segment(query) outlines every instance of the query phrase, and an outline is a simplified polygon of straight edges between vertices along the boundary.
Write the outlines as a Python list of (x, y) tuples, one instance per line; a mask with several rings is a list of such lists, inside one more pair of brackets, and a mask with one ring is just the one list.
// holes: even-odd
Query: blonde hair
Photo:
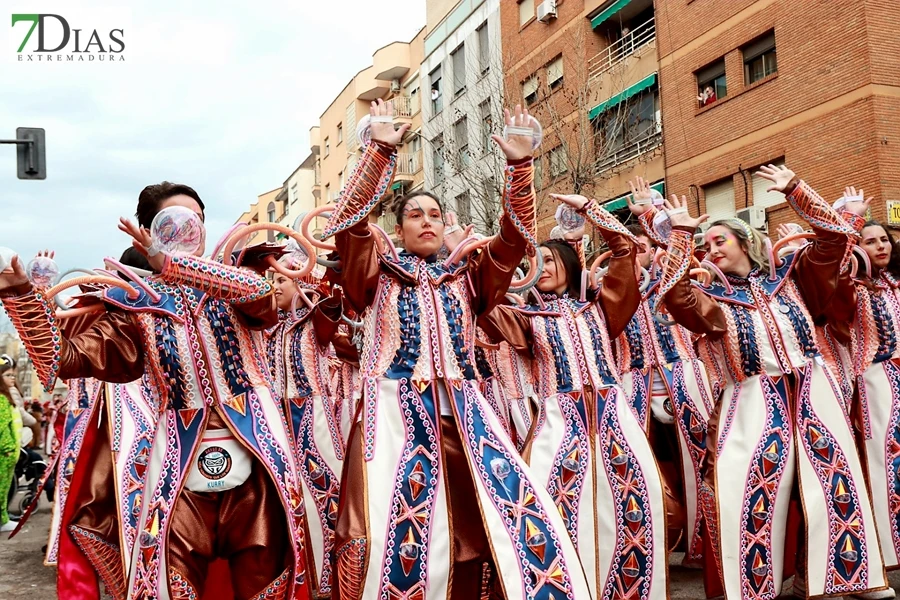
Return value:
[(769, 267), (768, 251), (766, 245), (766, 239), (764, 235), (757, 230), (753, 228), (743, 220), (735, 218), (714, 221), (709, 227), (721, 226), (725, 227), (731, 231), (738, 239), (741, 247), (747, 254), (752, 268), (756, 268), (762, 271), (768, 271)]

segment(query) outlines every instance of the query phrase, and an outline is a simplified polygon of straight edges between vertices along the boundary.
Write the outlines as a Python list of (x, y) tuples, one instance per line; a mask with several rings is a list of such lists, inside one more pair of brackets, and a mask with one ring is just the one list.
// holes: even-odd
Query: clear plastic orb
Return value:
[(654, 229), (661, 238), (665, 240), (669, 239), (672, 229), (671, 222), (668, 215), (664, 210), (660, 210), (654, 217), (653, 225)]
[(42, 289), (50, 287), (58, 278), (60, 273), (59, 268), (53, 259), (43, 256), (37, 256), (29, 262), (26, 268), (26, 275), (34, 287)]
[(14, 259), (17, 255), (17, 253), (11, 249), (6, 247), (0, 247), (0, 273), (11, 267)]
[[(533, 129), (533, 136), (532, 149), (535, 150), (541, 145), (543, 137), (542, 127), (538, 120), (533, 116), (529, 114), (529, 122), (527, 126)], [(504, 139), (508, 139), (508, 126), (504, 127), (503, 135)]]
[(651, 201), (654, 207), (658, 207), (664, 205), (665, 199), (663, 195), (659, 191), (655, 189), (651, 189)]
[(154, 244), (161, 251), (171, 255), (183, 254), (194, 255), (204, 242), (205, 229), (203, 223), (198, 215), (190, 209), (180, 206), (171, 206), (160, 211), (153, 220), (151, 226), (151, 234)]
[(371, 133), (371, 115), (365, 115), (359, 122), (357, 128), (357, 137), (361, 146), (364, 147), (370, 143), (372, 138)]
[(567, 204), (560, 204), (557, 208), (555, 218), (558, 225), (564, 234), (575, 232), (584, 226), (585, 222), (585, 217), (577, 212), (574, 207)]
[[(563, 239), (564, 237), (563, 232), (559, 224), (551, 229), (549, 236), (550, 239)], [(517, 276), (517, 278), (521, 278), (521, 276)]]
[(286, 252), (280, 259), (288, 268), (297, 269), (308, 263), (309, 257), (305, 249), (294, 240), (290, 239), (285, 247)]

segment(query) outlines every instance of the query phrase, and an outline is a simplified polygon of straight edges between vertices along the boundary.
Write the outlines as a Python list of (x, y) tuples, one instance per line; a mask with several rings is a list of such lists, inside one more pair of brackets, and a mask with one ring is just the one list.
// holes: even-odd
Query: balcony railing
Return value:
[(378, 220), (378, 225), (386, 232), (390, 235), (393, 235), (395, 230), (396, 220), (395, 214), (390, 210), (386, 209), (382, 215)]
[(417, 174), (422, 168), (422, 151), (420, 150), (413, 153), (399, 153), (397, 156), (397, 169), (396, 171), (398, 175), (406, 175), (411, 176)]
[(661, 129), (657, 128), (649, 133), (617, 149), (608, 151), (606, 156), (599, 159), (595, 165), (595, 172), (599, 175), (605, 171), (619, 165), (634, 159), (659, 147), (662, 141), (662, 134)]
[(637, 27), (596, 55), (589, 62), (589, 75), (591, 79), (598, 77), (611, 70), (641, 48), (656, 40), (655, 20), (651, 18), (650, 20)]
[(392, 108), (394, 117), (401, 118), (410, 118), (419, 112), (420, 108), (420, 103), (418, 94), (414, 96), (398, 96), (388, 101), (388, 103)]

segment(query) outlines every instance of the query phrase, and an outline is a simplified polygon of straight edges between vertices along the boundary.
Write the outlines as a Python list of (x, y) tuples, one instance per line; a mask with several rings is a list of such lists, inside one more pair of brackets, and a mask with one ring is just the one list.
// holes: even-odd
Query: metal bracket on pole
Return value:
[(16, 139), (10, 140), (0, 140), (0, 144), (15, 144), (17, 148), (17, 175), (19, 179), (32, 180), (46, 180), (46, 155), (45, 130), (41, 128), (28, 128), (22, 127), (16, 129)]

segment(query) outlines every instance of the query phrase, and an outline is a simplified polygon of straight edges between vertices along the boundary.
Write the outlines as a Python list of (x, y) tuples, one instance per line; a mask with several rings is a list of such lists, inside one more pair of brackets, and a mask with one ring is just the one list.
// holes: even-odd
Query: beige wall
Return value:
[[(411, 123), (410, 134), (398, 150), (401, 157), (406, 156), (407, 173), (398, 173), (398, 181), (404, 181), (409, 189), (423, 183), (421, 150), (417, 151), (418, 158), (409, 159), (414, 134), (421, 129), (421, 115), (419, 99), (407, 101), (402, 98), (415, 90), (416, 96), (421, 96), (421, 87), (417, 82), (419, 78), (419, 66), (424, 57), (424, 44), (425, 30), (424, 28), (409, 42), (393, 42), (375, 51), (372, 65), (365, 67), (351, 80), (320, 116), (316, 141), (311, 134), (312, 149), (318, 152), (320, 163), (320, 198), (316, 200), (316, 206), (333, 202), (352, 171), (360, 150), (356, 135), (358, 121), (368, 112), (371, 99), (380, 98), (387, 100), (398, 98), (396, 120), (402, 123)], [(400, 92), (391, 92), (391, 80), (381, 80), (378, 76), (399, 76)]]
[[(282, 190), (282, 186), (275, 189), (260, 195), (255, 203), (251, 205), (248, 212), (245, 212), (237, 222), (243, 222), (252, 225), (258, 223), (265, 223), (270, 222), (268, 218), (267, 210), (270, 203), (274, 202), (275, 206), (275, 218), (272, 222), (276, 222), (283, 216), (285, 208), (284, 202), (274, 200)], [(247, 245), (257, 244), (266, 241), (267, 237), (274, 237), (274, 231), (271, 236), (266, 235), (270, 232), (263, 231), (254, 233), (247, 242)]]
[(429, 31), (433, 30), (461, 0), (426, 0), (426, 29)]

